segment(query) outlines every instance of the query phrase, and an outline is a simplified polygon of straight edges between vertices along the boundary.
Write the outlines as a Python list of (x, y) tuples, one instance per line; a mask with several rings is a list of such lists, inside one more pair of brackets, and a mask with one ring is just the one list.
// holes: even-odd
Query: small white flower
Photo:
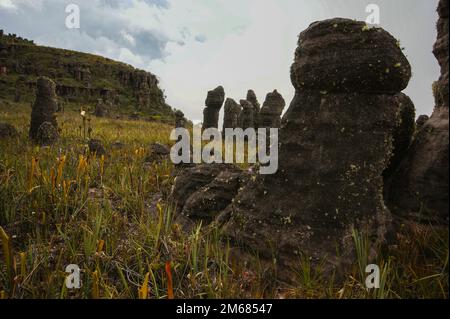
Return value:
[(85, 117), (86, 112), (85, 111), (81, 111), (80, 114), (82, 117)]

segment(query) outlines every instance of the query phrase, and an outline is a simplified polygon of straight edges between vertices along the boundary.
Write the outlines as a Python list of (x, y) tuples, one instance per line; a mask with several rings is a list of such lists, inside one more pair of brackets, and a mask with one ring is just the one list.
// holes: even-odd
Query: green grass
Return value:
[[(28, 141), (29, 106), (11, 104), (7, 107), (0, 105), (0, 121), (10, 123), (19, 129), (20, 137), (0, 142), (0, 219), (2, 247), (0, 254), (0, 298), (168, 298), (172, 291), (175, 298), (440, 298), (448, 298), (448, 230), (424, 225), (405, 224), (398, 236), (396, 246), (382, 253), (377, 261), (382, 271), (382, 289), (366, 291), (364, 269), (368, 262), (369, 239), (354, 232), (355, 252), (358, 258), (353, 270), (339, 283), (322, 274), (320, 267), (313, 267), (307, 258), (300, 258), (298, 264), (298, 281), (290, 285), (281, 284), (265, 271), (257, 258), (246, 264), (232, 258), (231, 249), (226, 241), (222, 241), (219, 229), (198, 225), (189, 233), (184, 232), (176, 220), (173, 204), (167, 200), (173, 181), (173, 166), (169, 162), (145, 164), (143, 160), (151, 142), (169, 143), (170, 126), (154, 122), (116, 120), (91, 118), (92, 137), (101, 139), (109, 152), (103, 159), (88, 154), (86, 141), (80, 133), (81, 117), (75, 111), (57, 115), (62, 132), (59, 142), (52, 147), (37, 147)], [(77, 290), (65, 289), (65, 266), (76, 263), (82, 270), (82, 287)], [(124, 149), (114, 150), (110, 147), (118, 140), (124, 144)], [(172, 278), (173, 288), (169, 285), (169, 272)]]

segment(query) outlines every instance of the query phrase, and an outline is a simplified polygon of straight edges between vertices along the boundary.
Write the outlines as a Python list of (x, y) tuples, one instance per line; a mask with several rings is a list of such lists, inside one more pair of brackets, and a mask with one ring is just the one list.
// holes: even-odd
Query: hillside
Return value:
[(157, 77), (149, 72), (137, 69), (129, 65), (99, 56), (73, 51), (36, 45), (33, 41), (27, 40), (11, 34), (6, 35), (0, 30), (0, 101), (4, 100), (17, 103), (33, 102), (36, 79), (39, 76), (47, 76), (53, 79), (57, 85), (57, 94), (62, 108), (77, 108), (81, 105), (93, 108), (100, 98), (109, 109), (109, 113), (114, 116), (132, 114), (145, 118), (158, 118), (165, 119), (173, 117), (173, 111), (165, 102), (164, 92), (159, 88)]

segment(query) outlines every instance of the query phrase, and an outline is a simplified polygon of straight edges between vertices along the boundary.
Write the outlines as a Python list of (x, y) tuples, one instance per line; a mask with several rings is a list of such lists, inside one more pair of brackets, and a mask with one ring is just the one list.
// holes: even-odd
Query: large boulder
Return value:
[[(300, 35), (291, 75), (296, 94), (283, 118), (280, 132), (279, 169), (274, 175), (258, 175), (251, 179), (238, 194), (234, 200), (221, 214), (218, 220), (223, 226), (223, 231), (234, 244), (256, 253), (272, 265), (274, 260), (280, 279), (291, 281), (295, 275), (300, 255), (310, 260), (313, 266), (322, 265), (325, 272), (347, 272), (356, 259), (352, 235), (356, 231), (369, 238), (372, 245), (369, 257), (371, 261), (377, 255), (375, 247), (386, 244), (391, 224), (391, 216), (383, 201), (383, 173), (389, 164), (393, 148), (393, 134), (399, 125), (400, 106), (396, 94), (407, 85), (410, 77), (409, 64), (393, 37), (382, 29), (366, 29), (365, 23), (344, 19), (332, 19), (314, 23)], [(388, 67), (393, 71), (385, 72)]]
[(145, 158), (145, 162), (150, 162), (148, 163), (154, 162), (158, 162), (156, 163), (162, 162), (169, 159), (170, 155), (170, 147), (164, 144), (157, 142), (151, 144), (148, 152)]

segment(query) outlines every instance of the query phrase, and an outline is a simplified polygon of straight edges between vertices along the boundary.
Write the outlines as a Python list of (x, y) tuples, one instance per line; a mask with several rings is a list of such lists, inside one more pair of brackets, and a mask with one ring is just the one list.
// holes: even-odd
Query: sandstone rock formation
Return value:
[(259, 124), (259, 119), (260, 107), (261, 109), (260, 104), (257, 99), (255, 92), (252, 90), (248, 90), (246, 100), (251, 103), (254, 107), (254, 116), (255, 128), (257, 128)]
[(4, 139), (16, 137), (19, 135), (15, 127), (12, 125), (8, 123), (5, 123), (1, 122), (0, 125), (0, 139)]
[(215, 89), (211, 91), (209, 91), (205, 102), (206, 107), (203, 112), (204, 117), (203, 124), (203, 129), (214, 128), (218, 128), (219, 114), (221, 108), (224, 102), (225, 97), (225, 93), (223, 88), (224, 87), (220, 86)]
[[(365, 29), (365, 23), (346, 19), (332, 19), (314, 23), (300, 35), (291, 76), (296, 92), (295, 96), (283, 118), (280, 134), (279, 168), (277, 174), (256, 176), (248, 182), (218, 219), (231, 242), (256, 252), (264, 259), (276, 263), (279, 270), (278, 276), (285, 280), (292, 280), (293, 268), (298, 269), (299, 255), (308, 258), (313, 266), (324, 262), (324, 271), (343, 270), (356, 261), (352, 236), (354, 230), (367, 235), (374, 246), (385, 243), (391, 217), (383, 202), (383, 172), (388, 165), (393, 147), (392, 136), (399, 123), (399, 105), (396, 94), (405, 88), (411, 75), (409, 63), (398, 46), (395, 38), (382, 29)], [(370, 258), (374, 257), (375, 250), (371, 250)]]
[(416, 121), (416, 130), (419, 131), (429, 119), (429, 116), (427, 115), (420, 115)]
[(260, 104), (257, 99), (256, 95), (254, 91), (250, 89), (249, 91), (248, 89), (246, 100), (250, 102), (256, 108), (259, 113), (260, 110)]
[(175, 128), (185, 128), (187, 124), (187, 120), (184, 115), (184, 113), (180, 110), (178, 110), (174, 113), (175, 117)]
[(57, 128), (57, 123), (55, 115), (58, 107), (57, 104), (57, 100), (55, 90), (55, 83), (50, 79), (46, 77), (39, 77), (37, 80), (37, 88), (36, 99), (32, 107), (29, 135), (32, 140), (37, 140), (37, 135), (39, 127), (45, 122), (47, 122), (53, 125), (56, 130)]
[(170, 156), (170, 148), (166, 145), (157, 142), (150, 144), (150, 148), (145, 158), (145, 162), (150, 162), (148, 163), (155, 162), (160, 162), (166, 159)]
[(44, 146), (48, 146), (52, 145), (58, 140), (59, 136), (58, 132), (54, 125), (52, 123), (48, 122), (43, 122), (39, 127), (37, 133), (36, 140), (35, 140), (39, 145)]
[(438, 32), (438, 38), (434, 48), (434, 52), (441, 67), (441, 77), (434, 85), (434, 90), (436, 105), (432, 115), (422, 126), (408, 152), (397, 171), (386, 184), (386, 194), (390, 208), (397, 215), (412, 220), (448, 224), (449, 198), (448, 194), (449, 180), (449, 139), (448, 78), (448, 36), (448, 0), (441, 0), (438, 7), (439, 19), (437, 24)]
[(98, 99), (95, 108), (94, 114), (98, 117), (102, 117), (106, 116), (108, 109), (106, 105), (105, 104), (102, 99)]
[(440, 0), (437, 11), (439, 15), (439, 19), (437, 23), (437, 39), (433, 49), (433, 52), (436, 57), (441, 68), (441, 75), (438, 81), (433, 84), (436, 107), (449, 107), (449, 32), (448, 34), (449, 26), (449, 0)]
[(234, 128), (232, 129), (239, 127), (239, 118), (242, 110), (240, 105), (236, 103), (233, 99), (229, 98), (227, 98), (225, 102), (224, 108), (224, 112), (223, 127), (222, 132), (224, 135), (226, 127), (227, 128)]
[(259, 128), (279, 128), (281, 125), (281, 115), (284, 108), (286, 104), (282, 96), (275, 89), (272, 93), (268, 93), (259, 114)]
[(415, 130), (415, 108), (413, 103), (407, 95), (401, 93), (396, 96), (399, 107), (400, 116), (400, 120), (398, 123), (398, 127), (394, 130), (393, 137), (393, 154), (391, 158), (388, 166), (384, 172), (385, 179), (392, 175), (398, 167), (400, 163), (405, 156), (409, 147), (410, 147)]
[(246, 179), (246, 174), (239, 168), (233, 165), (225, 164), (201, 164), (184, 170), (176, 177), (174, 186), (172, 192), (172, 197), (182, 215), (192, 220), (202, 220), (207, 223), (212, 221), (221, 211), (229, 205)]
[(257, 114), (255, 114), (255, 107), (249, 101), (245, 100), (240, 100), (240, 104), (242, 108), (242, 110), (240, 114), (239, 122), (239, 126), (243, 129), (252, 128), (256, 128), (256, 122)]

